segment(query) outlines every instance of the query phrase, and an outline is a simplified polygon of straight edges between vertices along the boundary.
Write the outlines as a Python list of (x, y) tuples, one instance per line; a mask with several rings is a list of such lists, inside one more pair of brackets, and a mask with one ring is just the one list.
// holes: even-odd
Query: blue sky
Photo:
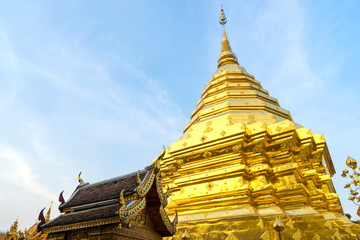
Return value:
[(324, 133), (337, 172), (333, 180), (346, 212), (355, 216), (357, 208), (346, 199), (347, 192), (343, 190), (344, 181), (340, 176), (347, 154), (360, 161), (358, 137), (360, 133), (360, 94), (360, 49), (359, 45), (360, 29), (360, 2), (355, 0), (341, 1), (225, 1), (156, 1), (4, 1), (0, 2), (0, 180), (0, 230), (8, 229), (18, 215), (21, 229), (32, 225), (40, 210), (54, 201), (53, 216), (58, 215), (58, 195), (63, 189), (66, 200), (77, 185), (77, 174), (82, 171), (84, 181), (94, 182), (143, 168), (162, 151), (162, 145), (168, 146), (180, 137), (201, 92), (215, 70), (221, 42), (221, 27), (218, 22), (221, 2), (228, 18), (227, 31), (231, 45), (240, 62), (284, 108), (290, 110), (294, 120), (317, 133)]

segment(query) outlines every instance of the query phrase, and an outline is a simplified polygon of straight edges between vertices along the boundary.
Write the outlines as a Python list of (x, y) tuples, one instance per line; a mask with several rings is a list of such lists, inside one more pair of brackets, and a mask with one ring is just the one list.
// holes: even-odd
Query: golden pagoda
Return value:
[(191, 120), (184, 128), (181, 138), (169, 146), (161, 163), (162, 183), (169, 186), (171, 192), (167, 208), (169, 214), (179, 213), (179, 220), (175, 239), (226, 239), (231, 240), (248, 239), (360, 239), (360, 227), (352, 223), (345, 217), (331, 178), (336, 173), (323, 134), (314, 134), (308, 129), (294, 122), (289, 112), (281, 107), (276, 98), (272, 97), (251, 74), (239, 65), (237, 57), (232, 51), (225, 30), (226, 18), (222, 8), (220, 22), (223, 28), (222, 44), (217, 69), (203, 91), (195, 109), (191, 114)]
[[(25, 231), (19, 230), (18, 229), (18, 218), (17, 218), (5, 235), (4, 239), (7, 240), (38, 240), (45, 239), (47, 238), (47, 234), (39, 233), (38, 228), (39, 223), (41, 222), (36, 220), (34, 224), (29, 228), (24, 230)], [(44, 223), (46, 223), (50, 221), (50, 217), (51, 213), (52, 205), (53, 202), (51, 202), (50, 206), (44, 218)], [(40, 215), (41, 215), (45, 208), (41, 210)]]
[[(47, 235), (48, 234), (43, 234), (38, 232), (38, 226), (41, 222), (40, 221), (36, 221), (29, 229), (25, 229), (25, 239), (34, 240), (42, 239), (46, 239)], [(44, 218), (45, 222), (46, 223), (50, 221), (52, 205), (54, 203), (52, 202), (51, 201), (50, 206)]]
[(23, 237), (23, 232), (20, 230), (18, 230), (18, 217), (11, 226), (9, 230), (6, 232), (5, 237), (6, 240), (16, 240), (20, 238), (21, 237)]

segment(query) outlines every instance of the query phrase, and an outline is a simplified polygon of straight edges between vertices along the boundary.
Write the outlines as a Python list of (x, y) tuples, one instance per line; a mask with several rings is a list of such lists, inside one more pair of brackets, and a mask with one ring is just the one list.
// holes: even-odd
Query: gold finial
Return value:
[(218, 68), (226, 64), (238, 64), (237, 58), (235, 54), (232, 52), (229, 41), (228, 40), (225, 29), (225, 25), (227, 22), (226, 15), (225, 17), (224, 11), (221, 4), (221, 10), (220, 19), (219, 23), (223, 26), (223, 35), (221, 51), (218, 61)]
[(82, 178), (80, 177), (82, 173), (82, 171), (80, 171), (80, 173), (78, 175), (78, 180), (81, 185), (83, 182)]
[(224, 25), (228, 22), (227, 21), (226, 17), (224, 13), (222, 3), (221, 6), (221, 12), (220, 19), (219, 23), (222, 25)]

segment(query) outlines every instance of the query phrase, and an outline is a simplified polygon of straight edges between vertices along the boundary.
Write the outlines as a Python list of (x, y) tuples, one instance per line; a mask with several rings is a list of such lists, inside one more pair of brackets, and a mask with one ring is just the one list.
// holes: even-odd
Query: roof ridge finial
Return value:
[(80, 173), (78, 175), (78, 180), (80, 185), (84, 183), (83, 179), (81, 177), (82, 171), (80, 171)]
[(232, 52), (229, 41), (228, 40), (225, 29), (225, 25), (227, 22), (227, 21), (223, 8), (222, 4), (221, 6), (221, 11), (219, 23), (223, 26), (223, 35), (221, 51), (218, 62), (218, 68), (226, 64), (239, 64), (237, 60), (237, 59), (236, 55)]

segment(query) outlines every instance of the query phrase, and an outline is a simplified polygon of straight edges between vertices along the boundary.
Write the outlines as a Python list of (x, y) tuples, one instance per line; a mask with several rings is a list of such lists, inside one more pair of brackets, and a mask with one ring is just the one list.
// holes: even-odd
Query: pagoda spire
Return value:
[(53, 202), (52, 200), (49, 208), (45, 217), (45, 222), (49, 222), (50, 220), (51, 209), (52, 207)]
[(229, 41), (228, 40), (225, 29), (225, 25), (227, 22), (227, 20), (222, 7), (221, 5), (221, 12), (220, 19), (219, 23), (223, 26), (223, 34), (221, 52), (218, 61), (218, 68), (226, 64), (238, 64), (236, 65), (240, 64), (238, 63), (236, 55), (232, 52)]

